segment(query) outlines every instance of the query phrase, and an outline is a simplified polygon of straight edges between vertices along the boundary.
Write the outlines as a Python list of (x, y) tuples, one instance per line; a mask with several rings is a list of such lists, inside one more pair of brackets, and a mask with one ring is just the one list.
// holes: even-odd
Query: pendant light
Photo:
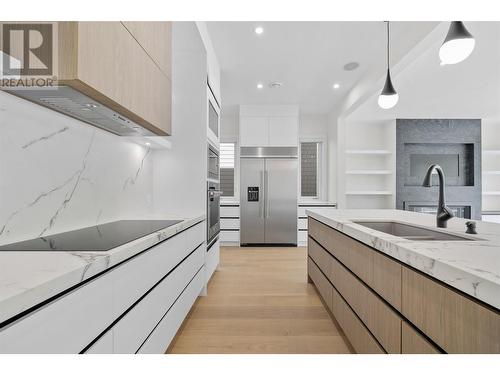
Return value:
[(441, 65), (455, 64), (465, 60), (473, 51), (475, 44), (475, 39), (468, 31), (462, 21), (451, 21), (448, 33), (439, 51), (439, 56), (441, 61)]
[(390, 30), (389, 21), (386, 21), (387, 25), (387, 74), (385, 84), (381, 93), (379, 96), (378, 101), (379, 106), (384, 109), (389, 109), (395, 106), (398, 102), (399, 96), (394, 88), (391, 80), (390, 71)]

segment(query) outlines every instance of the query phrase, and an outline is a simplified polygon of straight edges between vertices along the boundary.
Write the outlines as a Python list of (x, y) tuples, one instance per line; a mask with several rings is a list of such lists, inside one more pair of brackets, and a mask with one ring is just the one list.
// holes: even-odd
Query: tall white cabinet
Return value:
[(258, 147), (275, 146), (279, 147), (294, 146), (298, 146), (298, 136), (299, 112), (297, 106), (258, 106), (242, 105), (240, 108), (240, 118), (239, 124), (240, 128), (239, 135), (239, 143), (241, 147)]

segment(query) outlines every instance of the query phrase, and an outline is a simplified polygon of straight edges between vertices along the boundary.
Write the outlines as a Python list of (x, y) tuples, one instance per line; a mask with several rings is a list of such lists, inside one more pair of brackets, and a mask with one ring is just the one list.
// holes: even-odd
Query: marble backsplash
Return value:
[(153, 209), (153, 163), (154, 153), (149, 149), (79, 121), (0, 91), (0, 244), (4, 244), (123, 218), (131, 218), (151, 213)]

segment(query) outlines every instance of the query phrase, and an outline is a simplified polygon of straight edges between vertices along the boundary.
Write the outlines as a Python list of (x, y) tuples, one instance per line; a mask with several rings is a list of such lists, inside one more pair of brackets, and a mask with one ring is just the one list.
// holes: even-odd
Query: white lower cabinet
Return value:
[(49, 303), (30, 314), (17, 320), (0, 330), (0, 353), (23, 353), (27, 354), (38, 353), (79, 353), (114, 321), (112, 313), (112, 274), (108, 273), (95, 279)]
[(193, 305), (205, 284), (205, 275), (203, 267), (196, 275), (177, 300), (155, 329), (140, 348), (138, 353), (145, 354), (153, 354), (164, 353), (180, 327), (184, 319)]
[[(196, 279), (197, 293), (205, 284), (205, 273), (199, 271), (204, 267), (206, 250), (205, 237), (205, 223), (201, 222), (185, 230), (120, 264), (97, 277), (63, 294), (58, 298), (43, 305), (39, 308), (0, 329), (0, 353), (79, 353), (85, 350), (85, 353), (135, 353), (159, 323), (167, 319), (172, 320), (175, 333), (195, 299), (188, 297), (191, 304), (183, 316), (179, 315), (187, 306), (184, 298), (182, 308), (170, 319), (169, 315), (175, 301), (181, 299), (180, 294), (184, 295), (188, 285)], [(170, 334), (163, 337), (162, 352), (168, 345), (171, 339)], [(160, 347), (161, 336), (156, 339)], [(198, 288), (200, 276), (202, 281)]]
[(135, 353), (138, 349), (179, 296), (184, 288), (188, 285), (192, 278), (199, 270), (203, 266), (205, 247), (200, 245), (196, 250), (164, 279), (149, 293), (141, 300), (122, 318), (113, 326), (114, 348), (114, 353)]
[(121, 314), (143, 295), (178, 264), (203, 241), (205, 231), (205, 227), (204, 223), (199, 223), (193, 227), (157, 245), (143, 254), (124, 263), (117, 269), (113, 271), (114, 292), (113, 297), (113, 309), (115, 313)]
[(114, 352), (113, 331), (111, 328), (93, 344), (90, 348), (85, 351), (86, 354), (111, 354)]
[(218, 239), (207, 251), (205, 257), (205, 267), (206, 279), (206, 283), (208, 283), (213, 274), (216, 270), (218, 266), (220, 258), (220, 242)]
[(221, 230), (219, 237), (221, 243), (226, 245), (229, 244), (234, 245), (238, 245), (240, 240), (240, 231), (227, 231)]

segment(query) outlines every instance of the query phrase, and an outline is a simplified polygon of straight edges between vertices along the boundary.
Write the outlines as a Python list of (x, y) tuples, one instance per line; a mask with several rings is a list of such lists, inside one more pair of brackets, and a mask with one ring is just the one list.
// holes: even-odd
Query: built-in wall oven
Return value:
[(209, 248), (213, 242), (217, 240), (220, 229), (220, 198), (221, 194), (219, 182), (209, 181), (207, 183), (208, 190), (207, 188), (207, 248)]
[(207, 249), (217, 240), (220, 229), (220, 198), (221, 194), (219, 176), (219, 152), (213, 145), (209, 143), (207, 149), (208, 151), (207, 182)]

